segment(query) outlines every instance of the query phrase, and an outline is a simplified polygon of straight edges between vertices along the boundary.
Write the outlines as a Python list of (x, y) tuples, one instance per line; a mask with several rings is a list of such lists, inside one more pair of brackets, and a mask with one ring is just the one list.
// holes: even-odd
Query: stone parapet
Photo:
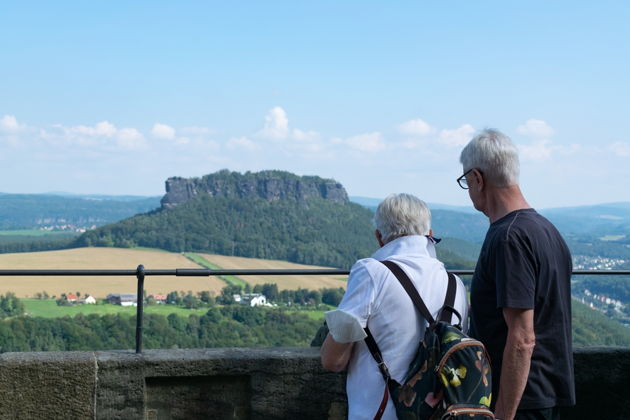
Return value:
[[(7, 353), (0, 355), (0, 418), (15, 419), (214, 419), (345, 419), (347, 408), (344, 387), (346, 376), (322, 371), (319, 360), (319, 348), (222, 348), (218, 349), (148, 350), (139, 355), (129, 351), (25, 353)], [(563, 412), (563, 419), (630, 419), (630, 388), (625, 383), (630, 367), (630, 348), (578, 348), (575, 353), (576, 385), (578, 405)]]

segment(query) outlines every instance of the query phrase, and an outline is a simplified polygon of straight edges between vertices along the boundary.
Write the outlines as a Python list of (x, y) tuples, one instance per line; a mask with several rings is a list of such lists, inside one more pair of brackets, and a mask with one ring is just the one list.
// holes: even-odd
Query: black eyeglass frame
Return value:
[[(458, 178), (457, 179), (456, 181), (457, 183), (461, 188), (466, 190), (469, 189), (467, 182), (465, 177), (472, 171), (473, 171), (474, 168), (471, 168)], [(462, 181), (464, 181), (464, 184), (462, 184)]]

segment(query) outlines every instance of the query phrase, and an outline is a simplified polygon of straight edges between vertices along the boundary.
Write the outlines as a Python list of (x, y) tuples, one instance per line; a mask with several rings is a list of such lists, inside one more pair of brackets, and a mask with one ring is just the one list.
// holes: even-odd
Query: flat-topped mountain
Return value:
[(238, 198), (242, 199), (253, 198), (261, 198), (268, 201), (283, 200), (291, 200), (302, 201), (316, 197), (333, 202), (344, 204), (348, 202), (348, 196), (343, 186), (339, 183), (331, 179), (325, 179), (315, 176), (305, 176), (301, 177), (288, 172), (271, 170), (253, 173), (248, 171), (244, 174), (223, 170), (212, 174), (206, 175), (200, 178), (191, 178), (171, 177), (165, 181), (166, 193), (161, 201), (162, 207), (168, 209), (185, 202), (201, 194), (205, 194), (215, 197)]
[(239, 256), (283, 260), (308, 264), (349, 268), (356, 259), (370, 255), (377, 247), (373, 234), (372, 214), (370, 210), (349, 201), (344, 187), (336, 181), (315, 176), (299, 176), (287, 172), (277, 171), (248, 172), (244, 174), (225, 170), (198, 178), (169, 178), (166, 182), (166, 195), (161, 199), (162, 207), (85, 233), (75, 241), (74, 246), (150, 247), (176, 251), (194, 251)]

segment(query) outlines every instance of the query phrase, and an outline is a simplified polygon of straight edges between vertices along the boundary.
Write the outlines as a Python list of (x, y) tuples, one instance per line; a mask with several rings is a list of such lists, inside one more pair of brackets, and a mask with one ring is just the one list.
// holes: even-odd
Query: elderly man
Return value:
[[(321, 357), (324, 368), (335, 371), (348, 369), (347, 388), (350, 420), (365, 419), (373, 420), (383, 399), (385, 383), (374, 359), (363, 340), (365, 336), (363, 329), (368, 325), (393, 379), (402, 381), (428, 324), (415, 309), (411, 300), (399, 282), (389, 269), (378, 261), (390, 260), (398, 264), (411, 279), (434, 318), (444, 303), (448, 280), (447, 273), (442, 263), (437, 259), (430, 224), (430, 212), (425, 203), (412, 195), (398, 194), (387, 197), (378, 207), (374, 219), (376, 227), (375, 235), (380, 247), (371, 258), (361, 259), (353, 266), (349, 277), (347, 290), (337, 310), (326, 313), (326, 318), (330, 331), (321, 348)], [(465, 320), (467, 315), (466, 289), (458, 278), (455, 307)], [(385, 400), (386, 404), (382, 419), (396, 419), (395, 407), (391, 401)]]
[(483, 131), (471, 140), (461, 153), (460, 161), (463, 166), (463, 174), (458, 180), (459, 186), (468, 190), (473, 206), (489, 218), (490, 224), (476, 267), (471, 286), (471, 334), (485, 344), (492, 362), (494, 407), (496, 419), (558, 419), (558, 406), (567, 406), (575, 403), (571, 326), (571, 307), (570, 278), (572, 270), (571, 255), (565, 242), (554, 226), (529, 206), (519, 187), (519, 163), (517, 149), (509, 138), (498, 131), (489, 129)]

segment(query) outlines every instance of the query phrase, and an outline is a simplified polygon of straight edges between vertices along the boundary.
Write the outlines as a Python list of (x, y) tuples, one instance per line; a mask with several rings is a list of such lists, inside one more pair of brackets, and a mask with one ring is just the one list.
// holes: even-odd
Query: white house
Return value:
[(258, 306), (269, 306), (265, 296), (261, 294), (257, 293), (253, 293), (251, 294), (244, 294), (240, 296), (240, 298), (237, 302), (241, 304), (251, 306), (251, 307)]
[(80, 303), (87, 304), (96, 304), (96, 300), (93, 296), (89, 295), (88, 296), (80, 300)]

